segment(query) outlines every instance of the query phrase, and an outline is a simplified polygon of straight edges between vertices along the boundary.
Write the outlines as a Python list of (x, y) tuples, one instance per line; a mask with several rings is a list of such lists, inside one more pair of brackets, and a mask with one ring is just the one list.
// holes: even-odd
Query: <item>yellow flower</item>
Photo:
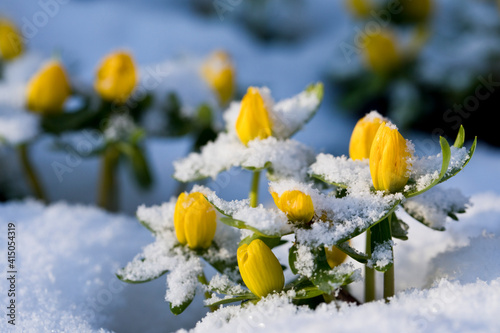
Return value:
[(27, 108), (32, 111), (39, 112), (43, 114), (53, 114), (61, 112), (64, 103), (71, 93), (71, 89), (67, 75), (61, 63), (55, 60), (51, 60), (40, 69), (30, 80), (27, 86), (26, 96), (27, 98)]
[(235, 71), (229, 55), (225, 52), (220, 50), (211, 54), (204, 62), (201, 69), (202, 76), (211, 88), (217, 95), (221, 105), (226, 105), (233, 97), (235, 89)]
[(398, 67), (402, 61), (400, 52), (397, 47), (397, 42), (395, 37), (391, 31), (387, 30), (382, 30), (381, 32), (368, 35), (365, 41), (365, 46), (363, 49), (363, 55), (366, 65), (373, 71), (379, 74), (386, 74), (392, 71)]
[(264, 101), (258, 89), (254, 87), (249, 87), (246, 94), (242, 99), (240, 112), (236, 122), (236, 130), (239, 138), (243, 144), (247, 145), (249, 141), (253, 140), (257, 138), (264, 139), (272, 135), (271, 123), (268, 112), (266, 109)]
[(360, 18), (367, 18), (372, 10), (376, 9), (374, 5), (373, 0), (346, 0), (346, 5), (349, 11), (356, 16)]
[(100, 66), (97, 72), (94, 84), (95, 89), (104, 100), (110, 101), (122, 104), (127, 100), (132, 93), (137, 83), (137, 78), (136, 69), (131, 55), (125, 52), (116, 52), (105, 57)]
[(174, 212), (174, 225), (177, 239), (181, 244), (186, 245), (192, 249), (204, 249), (210, 246), (215, 234), (216, 228), (216, 214), (213, 207), (200, 192), (195, 192), (188, 195), (184, 192), (179, 195)]
[(369, 162), (371, 175), (375, 189), (393, 193), (402, 190), (408, 181), (409, 175), (411, 152), (406, 141), (394, 125), (390, 124), (389, 125), (384, 122), (379, 128), (374, 138), (370, 153)]
[(312, 200), (310, 196), (300, 191), (296, 190), (286, 191), (280, 196), (275, 192), (271, 193), (275, 203), (278, 208), (285, 213), (289, 219), (295, 222), (301, 222), (306, 223), (310, 222), (314, 215), (314, 208)]
[(284, 276), (282, 268), (278, 260), (269, 247), (264, 242), (259, 239), (255, 239), (249, 244), (244, 244), (237, 249), (237, 259), (240, 273), (245, 284), (253, 294), (259, 297), (263, 297), (274, 291), (278, 292), (282, 290), (284, 285)]
[(372, 144), (374, 138), (380, 125), (382, 124), (383, 120), (378, 114), (370, 113), (358, 121), (352, 133), (349, 146), (349, 154), (351, 159), (356, 160), (361, 160), (369, 157)]
[(23, 37), (19, 32), (16, 26), (11, 22), (5, 19), (0, 18), (0, 57), (6, 60), (11, 60), (21, 55), (23, 52), (24, 47), (23, 42)]
[(337, 247), (333, 246), (330, 248), (325, 247), (326, 258), (328, 263), (331, 268), (338, 266), (343, 263), (346, 259), (347, 258), (347, 254), (337, 248)]

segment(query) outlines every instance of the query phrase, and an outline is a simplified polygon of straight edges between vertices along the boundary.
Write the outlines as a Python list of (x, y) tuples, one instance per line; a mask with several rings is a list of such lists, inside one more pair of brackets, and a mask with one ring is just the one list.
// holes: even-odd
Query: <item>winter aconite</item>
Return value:
[(237, 249), (237, 256), (238, 266), (244, 283), (250, 290), (254, 294), (259, 297), (263, 297), (274, 291), (278, 292), (282, 290), (284, 286), (284, 277), (283, 270), (278, 260), (272, 251), (264, 242), (259, 239), (255, 239), (249, 244), (244, 244)]
[(402, 190), (408, 181), (410, 168), (411, 150), (406, 141), (393, 124), (384, 122), (379, 128), (374, 138), (370, 153), (370, 171), (373, 183), (375, 189), (393, 193)]
[(372, 111), (364, 117), (359, 120), (355, 126), (351, 136), (349, 147), (349, 154), (351, 159), (356, 160), (360, 160), (369, 158), (371, 148), (373, 140), (377, 131), (380, 126), (384, 122), (384, 118), (376, 111)]
[(367, 35), (366, 41), (366, 45), (362, 50), (365, 63), (372, 71), (380, 75), (386, 75), (398, 68), (402, 61), (402, 57), (401, 53), (398, 49), (397, 41), (393, 31), (386, 29), (379, 32)]
[(44, 114), (53, 114), (61, 112), (64, 103), (71, 93), (70, 84), (65, 70), (60, 62), (56, 60), (52, 60), (47, 63), (32, 77), (27, 86), (26, 95), (26, 100), (27, 108), (32, 111)]
[(216, 228), (216, 214), (213, 207), (200, 192), (195, 192), (188, 195), (183, 192), (178, 197), (174, 213), (174, 220), (175, 232), (178, 240), (181, 244), (186, 245), (192, 249), (201, 249), (208, 248), (211, 244), (215, 234)]
[(17, 28), (13, 23), (6, 19), (0, 17), (0, 59), (11, 60), (19, 56), (23, 53), (24, 48), (22, 35), (19, 32)]
[(249, 87), (246, 94), (242, 99), (240, 112), (236, 122), (236, 130), (239, 138), (243, 144), (247, 145), (249, 141), (256, 139), (264, 139), (272, 135), (272, 126), (268, 111), (258, 88), (253, 87)]
[(221, 50), (219, 50), (212, 53), (204, 62), (201, 69), (201, 73), (203, 78), (214, 92), (215, 92), (221, 105), (226, 105), (231, 100), (234, 95), (235, 89), (235, 70), (230, 57), (227, 53)]
[(103, 100), (123, 104), (132, 93), (137, 83), (137, 79), (136, 68), (132, 56), (128, 53), (121, 51), (110, 54), (104, 58), (97, 72), (94, 84), (95, 89)]
[(306, 223), (310, 222), (314, 215), (314, 208), (312, 200), (310, 196), (300, 191), (296, 190), (286, 191), (280, 196), (275, 192), (271, 193), (273, 198), (276, 205), (281, 211), (285, 212), (287, 216), (291, 221), (298, 222)]

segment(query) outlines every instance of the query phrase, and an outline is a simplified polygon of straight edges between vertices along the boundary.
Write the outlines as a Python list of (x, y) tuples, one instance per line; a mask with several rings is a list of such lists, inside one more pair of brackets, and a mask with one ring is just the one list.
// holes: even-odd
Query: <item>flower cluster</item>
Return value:
[[(469, 200), (456, 192), (445, 199), (447, 191), (433, 187), (458, 173), (472, 157), (476, 141), (468, 151), (464, 146), (465, 133), (462, 127), (452, 148), (443, 137), (440, 141), (442, 153), (432, 156), (416, 157), (411, 141), (405, 139), (390, 120), (373, 111), (358, 121), (352, 133), (349, 150), (351, 157), (320, 154), (311, 158), (309, 148), (305, 154), (303, 148), (289, 138), (313, 115), (322, 99), (322, 84), (315, 84), (296, 96), (274, 104), (267, 88), (249, 87), (241, 102), (232, 102), (225, 114), (226, 131), (195, 153), (175, 163), (175, 178), (186, 182), (212, 176), (231, 167), (241, 167), (254, 174), (248, 200), (225, 201), (209, 188), (198, 185), (161, 206), (139, 208), (137, 215), (142, 224), (155, 233), (156, 241), (116, 274), (124, 281), (135, 283), (148, 281), (168, 272), (166, 300), (170, 302), (172, 311), (177, 314), (188, 307), (200, 287), (205, 293), (207, 306), (213, 308), (233, 302), (256, 302), (270, 294), (278, 294), (298, 304), (315, 304), (322, 301), (342, 300), (338, 289), (361, 278), (361, 271), (354, 266), (353, 261), (366, 265), (366, 301), (373, 300), (375, 284), (371, 274), (374, 269), (385, 272), (386, 280), (384, 294), (387, 298), (394, 294), (394, 273), (393, 238), (406, 240), (409, 226), (398, 215), (398, 209), (404, 210), (418, 221), (436, 230), (443, 230), (447, 215), (454, 218), (468, 207)], [(270, 193), (274, 200), (275, 207), (265, 207), (258, 202), (258, 177), (262, 171), (267, 171)], [(353, 248), (350, 240), (363, 233), (367, 234), (367, 247), (364, 252)], [(287, 266), (274, 254), (273, 249), (279, 246), (289, 246)], [(209, 282), (203, 273), (203, 262), (213, 266), (218, 273)], [(283, 269), (289, 269), (295, 278), (286, 282)], [(432, 209), (439, 214), (425, 214)]]
[[(130, 165), (134, 179), (141, 188), (149, 188), (153, 182), (153, 177), (143, 145), (144, 136), (176, 137), (186, 135), (193, 135), (193, 152), (217, 135), (217, 112), (231, 101), (236, 92), (236, 81), (235, 68), (229, 55), (225, 51), (217, 50), (204, 59), (196, 59), (180, 64), (172, 62), (156, 65), (154, 70), (169, 74), (168, 79), (164, 78), (152, 85), (150, 74), (151, 68), (142, 68), (137, 65), (131, 52), (120, 50), (106, 54), (97, 66), (92, 84), (79, 81), (73, 73), (65, 68), (63, 59), (56, 56), (48, 60), (42, 60), (25, 48), (23, 38), (16, 26), (10, 21), (0, 17), (0, 82), (3, 94), (0, 99), (0, 145), (8, 145), (20, 150), (21, 159), (33, 194), (40, 200), (50, 202), (29, 159), (30, 146), (43, 134), (49, 134), (55, 142), (54, 146), (79, 152), (75, 142), (90, 131), (99, 138), (82, 157), (100, 155), (101, 167), (97, 199), (97, 204), (109, 210), (116, 210), (117, 195), (115, 175), (117, 167), (121, 160)], [(17, 67), (30, 68), (21, 81), (8, 73), (14, 72)], [(179, 75), (191, 78), (188, 87), (184, 87), (176, 82)], [(68, 169), (65, 165), (57, 165), (54, 170), (60, 179)], [(199, 96), (199, 100), (194, 101), (186, 96)], [(193, 87), (194, 83), (200, 84), (198, 88)], [(169, 86), (174, 81), (176, 86)]]

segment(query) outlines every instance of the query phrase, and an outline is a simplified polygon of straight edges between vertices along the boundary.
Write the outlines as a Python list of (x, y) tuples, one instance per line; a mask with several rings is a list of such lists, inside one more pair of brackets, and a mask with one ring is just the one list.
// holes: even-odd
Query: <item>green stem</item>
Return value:
[[(394, 257), (394, 252), (393, 254), (393, 263), (391, 267), (384, 273), (384, 298), (387, 302), (390, 297), (394, 296), (395, 292), (395, 273), (394, 264), (395, 266)], [(390, 231), (391, 225), (392, 214), (388, 216), (387, 221)], [(391, 231), (391, 236), (392, 234), (392, 229)]]
[(254, 171), (252, 178), (251, 189), (249, 195), (250, 203), (250, 207), (257, 207), (258, 203), (258, 193), (259, 185), (260, 171)]
[(106, 149), (102, 158), (101, 165), (101, 169), (99, 183), (99, 189), (97, 203), (100, 207), (109, 211), (116, 211), (118, 202), (117, 197), (118, 193), (117, 188), (117, 184), (115, 175), (119, 159), (119, 151), (113, 146), (106, 147)]
[(384, 274), (384, 298), (386, 301), (395, 294), (394, 280), (394, 263)]
[(27, 143), (22, 143), (18, 148), (21, 162), (26, 176), (29, 184), (35, 197), (40, 200), (46, 203), (48, 202), (44, 193), (44, 191), (40, 182), (33, 167), (29, 158), (29, 148)]
[[(365, 303), (370, 302), (375, 300), (375, 272), (374, 268), (371, 268), (366, 265), (365, 266)], [(371, 255), (371, 231), (369, 228), (366, 232), (366, 252), (370, 257)]]
[[(209, 284), (206, 277), (204, 272), (202, 272), (198, 277), (198, 281), (204, 285), (208, 286)], [(211, 298), (211, 295), (209, 291), (206, 291), (204, 294), (205, 299), (207, 299)], [(210, 311), (213, 312), (217, 310), (218, 308), (218, 306), (209, 306)]]

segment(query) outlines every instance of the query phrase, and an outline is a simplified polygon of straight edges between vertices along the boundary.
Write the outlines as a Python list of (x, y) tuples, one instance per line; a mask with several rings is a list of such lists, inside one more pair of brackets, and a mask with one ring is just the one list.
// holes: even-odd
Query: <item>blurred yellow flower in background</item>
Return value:
[(387, 191), (393, 193), (402, 190), (408, 181), (411, 164), (412, 153), (406, 141), (394, 125), (388, 124), (384, 122), (379, 128), (376, 134), (372, 145), (369, 159), (370, 171), (375, 190)]
[(233, 98), (235, 91), (235, 70), (230, 57), (225, 51), (219, 50), (212, 53), (204, 62), (201, 69), (201, 73), (203, 78), (214, 92), (215, 92), (218, 98), (220, 105), (226, 105)]
[(290, 220), (295, 222), (299, 222), (306, 223), (310, 222), (314, 215), (314, 208), (312, 200), (310, 196), (302, 192), (297, 190), (291, 191), (286, 191), (280, 196), (275, 192), (271, 193), (275, 203), (278, 208), (285, 213)]
[(263, 297), (274, 291), (278, 292), (282, 290), (284, 286), (284, 277), (283, 270), (279, 261), (271, 250), (264, 242), (259, 239), (255, 239), (249, 244), (244, 244), (237, 249), (237, 259), (239, 268), (243, 281), (253, 294), (259, 297)]
[(216, 213), (213, 207), (201, 193), (195, 192), (188, 195), (184, 192), (179, 195), (174, 212), (174, 225), (177, 239), (181, 244), (186, 245), (192, 249), (204, 249), (210, 246), (214, 237), (216, 229)]
[(19, 56), (23, 53), (24, 47), (23, 38), (17, 28), (13, 23), (8, 20), (4, 18), (0, 18), (0, 58), (7, 60), (11, 60)]
[(103, 99), (107, 101), (123, 104), (131, 95), (137, 83), (137, 70), (131, 55), (126, 52), (120, 51), (107, 55), (102, 61), (97, 72), (94, 84), (94, 88)]
[(378, 74), (385, 75), (399, 67), (402, 62), (402, 54), (398, 49), (397, 41), (393, 32), (387, 29), (384, 29), (377, 33), (366, 35), (365, 41), (365, 45), (362, 49), (362, 55), (367, 66), (374, 72)]
[(239, 138), (243, 144), (247, 145), (249, 141), (259, 138), (260, 139), (264, 139), (272, 135), (271, 121), (263, 99), (258, 88), (253, 87), (249, 87), (241, 102), (241, 107), (239, 115), (236, 122), (236, 130)]
[(348, 9), (351, 13), (357, 17), (362, 18), (367, 18), (370, 14), (370, 13), (375, 7), (373, 1), (374, 0), (346, 0), (345, 2)]
[(26, 93), (26, 105), (29, 110), (45, 114), (53, 114), (61, 112), (65, 101), (71, 94), (71, 90), (70, 83), (64, 68), (60, 62), (56, 60), (51, 60), (42, 67), (30, 80), (27, 86)]

